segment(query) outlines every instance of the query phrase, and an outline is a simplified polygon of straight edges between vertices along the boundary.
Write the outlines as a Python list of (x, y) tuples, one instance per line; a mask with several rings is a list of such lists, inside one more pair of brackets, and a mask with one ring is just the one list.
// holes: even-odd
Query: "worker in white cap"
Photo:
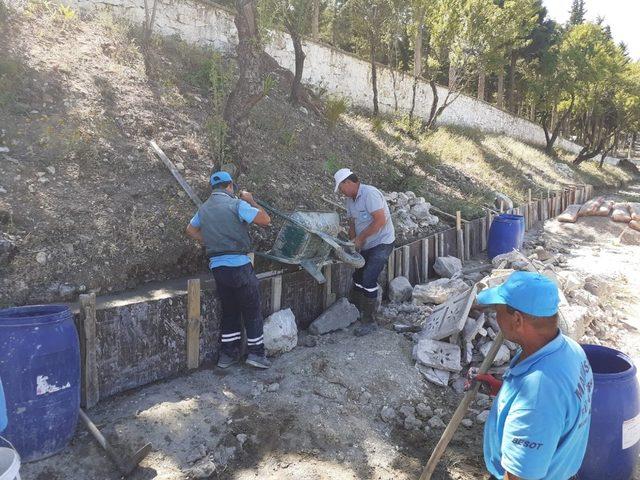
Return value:
[(378, 291), (378, 278), (394, 248), (395, 232), (387, 202), (381, 191), (373, 186), (362, 184), (356, 175), (348, 168), (342, 168), (335, 173), (335, 192), (340, 191), (346, 198), (346, 206), (349, 219), (349, 237), (360, 251), (366, 262), (364, 266), (354, 272), (353, 279), (354, 285), (351, 294), (351, 301), (359, 308), (361, 325), (354, 331), (355, 335), (360, 336), (373, 332), (377, 328), (374, 320)]

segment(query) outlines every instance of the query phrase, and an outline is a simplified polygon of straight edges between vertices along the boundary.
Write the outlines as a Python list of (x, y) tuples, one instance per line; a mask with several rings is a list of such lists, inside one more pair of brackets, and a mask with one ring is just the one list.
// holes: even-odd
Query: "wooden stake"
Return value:
[(413, 257), (414, 268), (416, 273), (416, 284), (420, 284), (423, 283), (421, 277), (421, 270), (419, 265), (419, 261), (417, 256)]
[(456, 229), (461, 229), (462, 227), (462, 223), (461, 219), (462, 219), (460, 211), (456, 211)]
[(429, 267), (429, 237), (421, 240), (421, 256), (422, 262), (420, 272), (421, 270), (421, 283), (426, 281), (428, 279)]
[(282, 288), (282, 276), (278, 275), (271, 278), (271, 296), (272, 314), (280, 310), (281, 310)]
[(410, 249), (409, 245), (402, 246), (402, 275), (406, 277), (406, 278), (410, 280), (410, 272), (411, 262)]
[(387, 284), (390, 284), (391, 282), (395, 277), (395, 256), (393, 250), (391, 254), (388, 258), (387, 267)]
[(487, 223), (486, 219), (482, 219), (484, 220), (480, 223), (480, 232), (481, 248), (482, 253), (486, 250), (487, 246)]
[(78, 333), (80, 349), (81, 367), (81, 394), (82, 405), (88, 408), (95, 406), (99, 400), (99, 386), (96, 351), (96, 297), (94, 293), (80, 295), (79, 299), (80, 307), (80, 314), (76, 325)]
[(187, 327), (187, 338), (186, 342), (187, 350), (187, 369), (194, 369), (199, 367), (200, 335), (201, 313), (201, 300), (200, 279), (190, 279), (188, 282), (188, 304)]
[(471, 256), (470, 242), (470, 232), (471, 234), (470, 228), (470, 224), (466, 224), (464, 229), (464, 252), (465, 260), (470, 260)]
[(332, 266), (333, 265), (329, 264), (324, 267), (324, 271), (323, 273), (326, 279), (326, 281), (323, 286), (323, 308), (325, 310), (335, 302), (336, 298), (336, 294), (332, 292)]
[(402, 256), (403, 252), (402, 248), (398, 248), (394, 250), (395, 260), (395, 274), (394, 278), (398, 277), (403, 275), (402, 271), (403, 269), (403, 263)]

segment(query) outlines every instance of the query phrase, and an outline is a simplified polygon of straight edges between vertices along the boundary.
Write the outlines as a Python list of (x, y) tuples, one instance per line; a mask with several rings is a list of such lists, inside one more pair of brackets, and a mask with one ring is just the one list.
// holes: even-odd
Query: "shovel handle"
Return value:
[[(465, 393), (466, 394), (454, 413), (450, 421), (433, 451), (430, 458), (421, 475), (419, 480), (430, 480), (441, 457), (448, 445), (465, 415), (469, 406), (474, 399), (480, 387), (480, 382), (476, 382), (473, 388)], [(479, 374), (486, 374), (493, 362), (498, 351), (504, 340), (502, 332), (498, 332), (492, 346), (479, 369)]]

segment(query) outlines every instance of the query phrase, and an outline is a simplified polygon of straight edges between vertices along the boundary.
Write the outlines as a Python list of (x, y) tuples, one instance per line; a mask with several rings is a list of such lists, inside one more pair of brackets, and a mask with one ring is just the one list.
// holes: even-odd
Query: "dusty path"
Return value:
[[(442, 431), (442, 426), (427, 426), (434, 414), (447, 423), (461, 396), (451, 389), (434, 386), (423, 379), (411, 362), (412, 341), (406, 336), (384, 329), (368, 337), (355, 338), (349, 330), (316, 337), (317, 345), (308, 348), (303, 334), (297, 349), (278, 358), (270, 371), (255, 371), (240, 365), (225, 372), (205, 368), (189, 375), (156, 384), (104, 401), (89, 413), (113, 441), (134, 448), (149, 440), (155, 448), (131, 479), (176, 480), (189, 478), (252, 479), (416, 479)], [(620, 349), (640, 363), (640, 234), (621, 236), (625, 228), (606, 219), (581, 219), (576, 225), (562, 225), (552, 220), (530, 236), (532, 242), (544, 242), (549, 249), (565, 251), (570, 269), (582, 276), (595, 275), (603, 280), (607, 289), (599, 301), (607, 314), (601, 326), (588, 332), (596, 341)], [(39, 480), (110, 480), (120, 478), (90, 436), (81, 427), (70, 446), (60, 455), (23, 467), (23, 478)], [(474, 480), (487, 478), (482, 465), (482, 426), (476, 422), (469, 428), (460, 427), (434, 479)], [(397, 413), (403, 408), (427, 408), (421, 429), (408, 431), (399, 421), (382, 421), (381, 409), (390, 405)], [(477, 413), (487, 406), (475, 406)]]

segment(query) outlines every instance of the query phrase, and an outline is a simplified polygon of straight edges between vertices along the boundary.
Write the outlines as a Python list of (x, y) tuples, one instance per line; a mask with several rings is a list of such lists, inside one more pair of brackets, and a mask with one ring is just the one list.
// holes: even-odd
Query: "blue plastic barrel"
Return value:
[(5, 401), (4, 392), (1, 380), (0, 378), (0, 433), (2, 433), (6, 427), (7, 423), (6, 403)]
[(509, 252), (515, 249), (520, 250), (522, 246), (525, 232), (524, 217), (520, 215), (506, 214), (502, 214), (494, 217), (489, 231), (488, 246), (488, 256), (491, 259), (498, 255)]
[(578, 476), (580, 480), (631, 480), (640, 450), (640, 392), (636, 375), (637, 371), (630, 358), (621, 352), (606, 347), (593, 345), (583, 345), (594, 374), (594, 387), (592, 401), (592, 416), (587, 450)]
[(55, 454), (64, 448), (73, 436), (77, 420), (80, 401), (80, 360), (78, 338), (72, 315), (68, 307), (60, 305), (18, 307), (0, 310), (0, 375), (2, 379), (7, 407), (8, 423), (4, 436), (11, 441), (24, 461), (33, 461)]

